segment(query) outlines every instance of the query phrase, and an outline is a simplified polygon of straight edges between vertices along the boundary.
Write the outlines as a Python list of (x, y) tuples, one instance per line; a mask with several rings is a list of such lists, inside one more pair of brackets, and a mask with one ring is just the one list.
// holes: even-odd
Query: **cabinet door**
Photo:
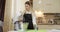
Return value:
[(4, 14), (5, 4), (5, 0), (0, 0), (0, 20), (2, 20), (3, 22), (4, 18)]

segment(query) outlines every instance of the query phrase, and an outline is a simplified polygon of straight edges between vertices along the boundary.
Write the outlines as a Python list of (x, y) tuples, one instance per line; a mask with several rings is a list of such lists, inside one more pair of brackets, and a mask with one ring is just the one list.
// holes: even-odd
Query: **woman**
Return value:
[(35, 14), (31, 8), (31, 5), (29, 1), (28, 1), (26, 2), (25, 3), (25, 10), (23, 14), (23, 18), (24, 22), (23, 20), (24, 23), (28, 22), (29, 24), (28, 23), (28, 28), (26, 29), (34, 29), (33, 25), (36, 25), (36, 19)]

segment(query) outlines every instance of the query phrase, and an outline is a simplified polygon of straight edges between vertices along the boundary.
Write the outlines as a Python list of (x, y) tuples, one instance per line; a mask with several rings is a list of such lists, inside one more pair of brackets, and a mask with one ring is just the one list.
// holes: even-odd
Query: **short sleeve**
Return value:
[(33, 24), (36, 24), (36, 17), (35, 13), (32, 13), (32, 18)]

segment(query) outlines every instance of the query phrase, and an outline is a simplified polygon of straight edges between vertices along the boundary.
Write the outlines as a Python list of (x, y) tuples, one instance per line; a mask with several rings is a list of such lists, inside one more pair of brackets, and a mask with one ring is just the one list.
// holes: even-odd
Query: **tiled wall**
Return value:
[(60, 0), (33, 0), (33, 6), (34, 10), (44, 11), (42, 12), (46, 13), (60, 13)]

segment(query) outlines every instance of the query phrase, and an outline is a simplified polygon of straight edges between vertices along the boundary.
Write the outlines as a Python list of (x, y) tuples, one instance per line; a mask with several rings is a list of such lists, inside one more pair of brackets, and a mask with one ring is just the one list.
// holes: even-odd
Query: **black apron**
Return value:
[(24, 14), (23, 17), (23, 21), (24, 19), (23, 23), (29, 22), (27, 23), (29, 23), (27, 29), (34, 29), (32, 19), (32, 14)]

